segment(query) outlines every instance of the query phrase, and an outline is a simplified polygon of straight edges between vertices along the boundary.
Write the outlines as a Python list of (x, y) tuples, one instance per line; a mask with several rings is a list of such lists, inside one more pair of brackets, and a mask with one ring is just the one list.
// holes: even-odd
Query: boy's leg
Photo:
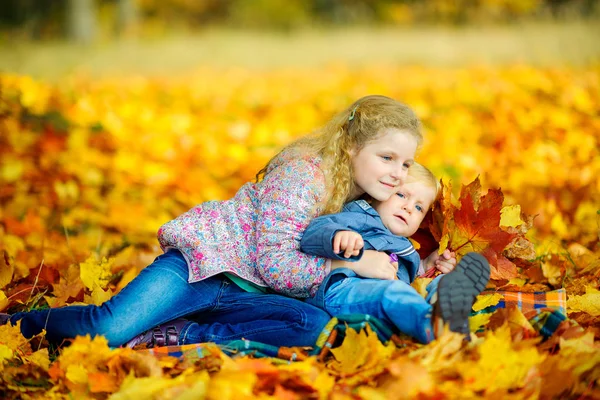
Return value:
[(274, 294), (251, 293), (244, 291), (231, 282), (228, 289), (223, 292), (216, 307), (209, 313), (200, 313), (196, 315), (189, 316), (194, 322), (185, 326), (180, 335), (180, 344), (187, 344), (205, 342), (225, 343), (232, 340), (246, 339), (276, 346), (313, 346), (322, 330), (332, 317), (325, 311), (296, 299)]
[(222, 283), (227, 279), (215, 277), (191, 284), (187, 282), (188, 276), (188, 267), (180, 251), (170, 251), (154, 259), (153, 263), (141, 271), (139, 275), (120, 292), (102, 305), (72, 306), (14, 314), (11, 318), (12, 324), (21, 319), (21, 330), (24, 336), (30, 337), (46, 329), (48, 339), (56, 344), (79, 335), (104, 335), (108, 340), (110, 346), (119, 346), (138, 334), (155, 326), (187, 314), (210, 309), (214, 307), (221, 291), (228, 287)]
[(394, 325), (402, 332), (415, 338), (422, 343), (429, 343), (433, 338), (432, 325), (431, 321), (432, 313), (432, 306), (413, 288), (408, 284), (399, 280), (383, 280), (348, 277), (332, 285), (328, 290), (325, 296), (325, 303), (327, 311), (333, 315), (351, 314), (358, 313), (371, 315)]
[(486, 258), (477, 253), (469, 253), (463, 257), (454, 270), (433, 280), (428, 287), (427, 299), (423, 299), (410, 285), (398, 280), (391, 281), (355, 278), (346, 278), (330, 287), (325, 296), (326, 309), (333, 315), (356, 313), (369, 314), (393, 323), (400, 331), (414, 337), (422, 343), (429, 343), (435, 335), (432, 322), (432, 313), (436, 331), (444, 324), (448, 324), (451, 331), (468, 334), (468, 317), (476, 296), (485, 288), (490, 276), (490, 268)]

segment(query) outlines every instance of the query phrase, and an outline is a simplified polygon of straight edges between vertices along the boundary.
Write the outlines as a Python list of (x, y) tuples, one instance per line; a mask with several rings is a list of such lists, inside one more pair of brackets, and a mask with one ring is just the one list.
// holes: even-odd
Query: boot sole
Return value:
[(486, 286), (489, 280), (490, 274), (490, 267), (488, 262), (481, 254), (475, 253), (468, 253), (461, 260), (453, 271), (449, 273), (440, 280), (438, 288), (438, 303), (439, 311), (444, 322), (449, 324), (450, 331), (466, 334), (469, 334), (468, 317), (471, 311), (472, 305), (476, 297)]

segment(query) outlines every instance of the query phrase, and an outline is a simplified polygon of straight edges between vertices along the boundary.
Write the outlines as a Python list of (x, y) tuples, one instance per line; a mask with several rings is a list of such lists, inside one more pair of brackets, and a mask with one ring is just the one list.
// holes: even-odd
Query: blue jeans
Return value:
[(385, 280), (362, 278), (349, 271), (336, 270), (336, 272), (329, 275), (335, 279), (325, 279), (328, 286), (323, 288), (323, 292), (307, 301), (323, 308), (333, 316), (347, 314), (369, 314), (395, 327), (401, 332), (413, 337), (422, 343), (428, 343), (433, 340), (432, 317), (432, 306), (429, 301), (436, 291), (441, 276), (436, 277), (427, 287), (428, 295), (425, 299), (409, 284), (401, 280)]
[(11, 317), (11, 323), (21, 320), (21, 331), (25, 337), (30, 337), (46, 329), (48, 341), (59, 344), (65, 339), (88, 334), (92, 336), (101, 335), (106, 337), (110, 346), (116, 347), (122, 345), (139, 334), (156, 326), (180, 317), (193, 316), (194, 321), (185, 326), (179, 338), (179, 344), (210, 342), (222, 343), (243, 338), (277, 346), (313, 346), (318, 336), (330, 318), (325, 311), (296, 299), (274, 294), (251, 293), (245, 291), (221, 274), (195, 283), (188, 283), (188, 268), (185, 260), (179, 251), (172, 250), (159, 256), (119, 293), (100, 306), (69, 306), (60, 308), (18, 313)]

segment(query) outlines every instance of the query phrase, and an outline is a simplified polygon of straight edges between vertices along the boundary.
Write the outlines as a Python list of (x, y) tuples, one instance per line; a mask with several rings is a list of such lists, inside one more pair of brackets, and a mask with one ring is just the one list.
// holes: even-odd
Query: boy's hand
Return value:
[(435, 268), (441, 272), (445, 274), (450, 272), (457, 266), (456, 254), (447, 249), (440, 255), (436, 250), (429, 255), (424, 261), (425, 271)]
[(360, 250), (364, 247), (364, 243), (361, 235), (356, 232), (352, 231), (340, 231), (335, 234), (333, 241), (333, 252), (337, 254), (344, 250), (344, 257), (349, 258), (352, 256), (357, 256), (360, 254)]

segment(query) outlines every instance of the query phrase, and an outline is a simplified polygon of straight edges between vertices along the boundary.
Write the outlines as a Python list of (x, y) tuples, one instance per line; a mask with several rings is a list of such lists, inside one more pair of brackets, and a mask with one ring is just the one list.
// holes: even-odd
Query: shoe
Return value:
[(11, 315), (9, 314), (4, 313), (0, 313), (0, 326), (7, 324), (9, 322)]
[(481, 293), (485, 288), (490, 278), (490, 267), (488, 262), (485, 257), (477, 253), (468, 253), (463, 257), (454, 270), (444, 276), (439, 282), (434, 307), (434, 332), (441, 332), (439, 323), (448, 324), (451, 331), (467, 335), (470, 333), (468, 320), (472, 307), (477, 295)]
[(178, 345), (179, 343), (179, 336), (184, 327), (190, 322), (185, 319), (175, 319), (177, 320), (170, 321), (147, 331), (135, 337), (126, 343), (123, 347), (133, 348), (141, 345), (145, 345), (145, 348), (149, 348), (165, 346)]

